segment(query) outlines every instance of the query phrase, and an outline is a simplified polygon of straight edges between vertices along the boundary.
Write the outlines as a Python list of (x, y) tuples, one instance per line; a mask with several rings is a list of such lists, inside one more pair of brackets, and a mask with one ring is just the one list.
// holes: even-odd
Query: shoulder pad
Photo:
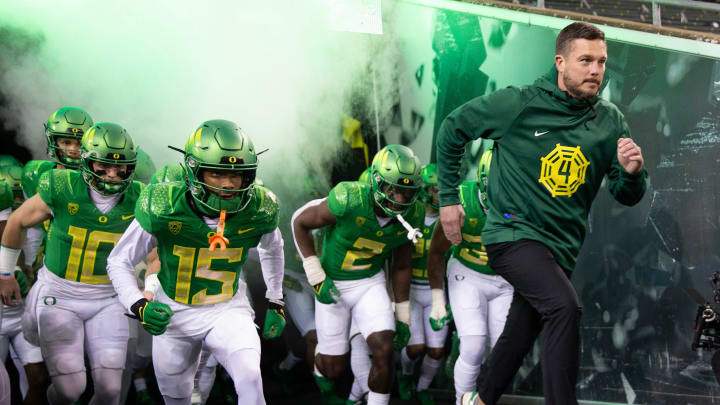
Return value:
[(178, 182), (166, 182), (162, 183), (150, 184), (141, 191), (136, 204), (135, 213), (136, 217), (147, 231), (149, 228), (144, 225), (149, 225), (149, 221), (154, 217), (170, 214), (174, 212), (180, 198), (184, 198), (185, 185)]
[(255, 208), (255, 212), (254, 215), (259, 218), (268, 218), (269, 221), (273, 223), (276, 228), (279, 222), (279, 204), (276, 195), (269, 189), (263, 186), (255, 185), (253, 193), (253, 204)]
[(327, 201), (331, 212), (337, 217), (342, 217), (345, 213), (350, 211), (355, 208), (364, 206), (368, 203), (364, 197), (370, 185), (357, 181), (351, 182), (342, 182), (337, 184), (329, 193)]

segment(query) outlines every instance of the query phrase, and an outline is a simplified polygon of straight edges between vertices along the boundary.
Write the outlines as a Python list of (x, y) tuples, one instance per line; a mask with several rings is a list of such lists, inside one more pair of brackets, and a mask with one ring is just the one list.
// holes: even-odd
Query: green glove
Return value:
[(396, 320), (396, 327), (395, 334), (393, 340), (393, 344), (394, 350), (399, 351), (408, 344), (410, 337), (410, 332), (409, 325), (403, 322)]
[[(30, 286), (29, 285), (27, 277), (25, 273), (20, 270), (15, 270), (14, 275), (15, 278), (18, 283), (20, 289), (21, 295), (23, 298), (28, 294)], [(14, 298), (18, 298), (20, 297), (16, 297)]]
[(326, 279), (312, 287), (314, 291), (317, 299), (320, 303), (327, 304), (337, 304), (336, 298), (340, 296), (339, 292), (330, 278), (324, 278)]
[(165, 332), (170, 321), (171, 316), (174, 314), (168, 305), (156, 302), (149, 301), (144, 298), (139, 300), (131, 306), (131, 311), (141, 322), (145, 330), (154, 335), (159, 335)]
[(268, 308), (266, 314), (262, 336), (266, 339), (273, 339), (278, 337), (282, 334), (286, 324), (286, 320), (283, 307), (284, 303), (273, 300), (268, 301)]
[(434, 331), (438, 331), (442, 329), (447, 325), (453, 320), (452, 312), (449, 303), (446, 306), (446, 315), (440, 319), (436, 319), (431, 315), (429, 319), (429, 324), (430, 322), (431, 327)]

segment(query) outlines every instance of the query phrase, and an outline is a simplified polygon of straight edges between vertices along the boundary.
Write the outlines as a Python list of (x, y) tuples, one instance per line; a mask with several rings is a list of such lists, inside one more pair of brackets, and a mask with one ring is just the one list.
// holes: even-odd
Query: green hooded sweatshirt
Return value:
[(557, 87), (558, 72), (554, 67), (531, 86), (505, 88), (486, 96), (476, 98), (459, 107), (446, 117), (437, 135), (437, 157), (440, 206), (459, 204), (458, 190), (460, 161), (467, 143), (478, 138), (486, 138), (495, 140), (488, 185), (489, 213), (482, 237), (484, 245), (528, 239), (540, 241), (550, 249), (559, 265), (566, 270), (573, 270), (585, 235), (588, 213), (605, 175), (608, 179), (608, 188), (617, 201), (625, 205), (633, 205), (640, 201), (646, 189), (647, 173), (645, 169), (635, 174), (627, 173), (617, 161), (617, 143), (619, 138), (630, 137), (630, 131), (622, 113), (611, 103), (596, 97), (584, 100), (573, 98)]

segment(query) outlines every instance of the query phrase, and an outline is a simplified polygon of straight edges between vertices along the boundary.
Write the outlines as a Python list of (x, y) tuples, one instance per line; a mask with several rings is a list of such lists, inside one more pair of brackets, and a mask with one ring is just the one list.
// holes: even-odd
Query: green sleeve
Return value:
[(505, 129), (509, 127), (522, 107), (521, 96), (521, 90), (516, 87), (508, 87), (488, 95), (476, 98), (464, 104), (449, 114), (443, 122), (437, 134), (436, 157), (438, 172), (440, 206), (460, 204), (457, 188), (460, 182), (459, 171), (466, 144), (479, 138), (492, 139), (496, 140), (501, 138)]
[(327, 201), (329, 208), (332, 213), (336, 218), (340, 218), (345, 215), (348, 205), (350, 191), (348, 185), (350, 183), (341, 182), (333, 188), (330, 192), (328, 196)]
[[(619, 163), (617, 159), (617, 154), (614, 154), (612, 163), (609, 168), (607, 173), (608, 181), (608, 188), (611, 193), (618, 202), (624, 205), (631, 206), (636, 204), (642, 199), (647, 187), (647, 181), (648, 173), (644, 167), (640, 172), (633, 174), (628, 173)], [(621, 114), (619, 117), (619, 125), (621, 129), (620, 138), (630, 138), (630, 129)]]
[(55, 170), (51, 170), (46, 172), (41, 175), (38, 181), (38, 193), (47, 206), (54, 212), (55, 210), (54, 204), (55, 202), (55, 194), (53, 185), (54, 181)]
[(140, 194), (137, 200), (135, 208), (135, 218), (144, 230), (150, 233), (153, 233), (152, 224), (150, 201), (151, 201), (150, 195), (155, 188), (152, 184), (149, 186), (144, 188)]
[(2, 211), (13, 206), (14, 199), (12, 190), (10, 186), (4, 181), (0, 181), (0, 211)]

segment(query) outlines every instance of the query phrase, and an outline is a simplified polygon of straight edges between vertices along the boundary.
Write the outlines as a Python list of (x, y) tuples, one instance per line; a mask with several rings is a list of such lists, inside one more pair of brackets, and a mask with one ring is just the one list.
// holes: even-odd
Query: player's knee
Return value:
[(79, 356), (74, 353), (60, 353), (53, 356), (47, 360), (47, 365), (51, 375), (67, 375), (84, 372), (85, 371), (84, 358), (83, 356)]
[(247, 350), (242, 350), (232, 354), (230, 357), (229, 366), (234, 385), (238, 393), (250, 390), (255, 391), (262, 386), (261, 373), (259, 361), (259, 356), (256, 352), (252, 352)]
[(460, 338), (461, 343), (460, 346), (460, 356), (464, 362), (470, 365), (476, 366), (481, 365), (487, 339), (487, 336), (483, 335), (467, 335)]
[(426, 352), (429, 357), (433, 359), (438, 360), (442, 358), (444, 354), (444, 348), (439, 347), (441, 348), (426, 348)]
[(385, 364), (390, 362), (392, 358), (393, 354), (393, 343), (391, 339), (384, 340), (376, 342), (370, 347), (373, 358), (373, 364)]
[(55, 402), (60, 403), (75, 403), (80, 397), (85, 390), (86, 386), (86, 377), (84, 372), (65, 375), (60, 375), (53, 378), (52, 385), (55, 395)]
[(105, 349), (98, 353), (97, 361), (100, 368), (113, 369), (123, 369), (125, 365), (126, 361), (126, 355), (124, 350), (118, 349)]

